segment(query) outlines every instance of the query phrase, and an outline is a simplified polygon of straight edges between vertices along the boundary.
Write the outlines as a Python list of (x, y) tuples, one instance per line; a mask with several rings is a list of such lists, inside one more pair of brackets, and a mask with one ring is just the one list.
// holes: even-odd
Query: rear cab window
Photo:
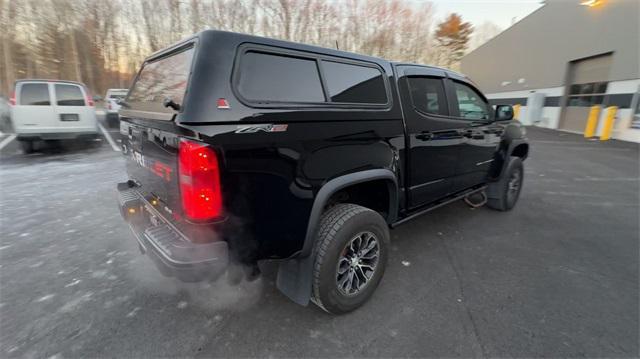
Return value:
[(270, 47), (248, 46), (240, 50), (234, 75), (234, 89), (241, 100), (251, 106), (284, 107), (326, 106), (349, 107), (388, 107), (389, 101), (387, 81), (381, 68), (374, 64), (356, 60), (336, 58), (299, 51), (292, 51)]
[(169, 98), (179, 105), (183, 105), (184, 98), (189, 78), (194, 52), (194, 48), (192, 44), (187, 48), (172, 52), (158, 59), (154, 59), (144, 64), (137, 77), (126, 99), (127, 106), (132, 110), (139, 111), (173, 115), (176, 111), (163, 105), (163, 101), (167, 98)]
[(123, 93), (112, 93), (107, 97), (110, 99), (121, 100), (125, 98), (127, 94), (126, 92), (121, 92)]
[(51, 104), (50, 96), (49, 91), (49, 87), (48, 83), (24, 83), (20, 85), (19, 103), (20, 105), (29, 106), (50, 106)]

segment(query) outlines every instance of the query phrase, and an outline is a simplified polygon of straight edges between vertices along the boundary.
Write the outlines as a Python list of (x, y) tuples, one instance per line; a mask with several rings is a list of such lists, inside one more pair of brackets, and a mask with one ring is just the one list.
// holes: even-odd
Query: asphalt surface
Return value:
[(578, 136), (538, 129), (529, 129), (533, 152), (526, 162), (525, 187), (516, 209), (504, 214), (484, 208), (472, 209), (459, 202), (425, 215), (392, 231), (392, 252), (385, 277), (371, 300), (356, 312), (336, 318), (313, 306), (301, 307), (289, 301), (275, 289), (275, 266), (266, 263), (261, 279), (231, 287), (225, 280), (206, 285), (184, 285), (161, 276), (147, 258), (141, 254), (116, 208), (115, 183), (126, 179), (123, 158), (106, 141), (22, 156), (13, 143), (2, 150), (0, 164), (0, 357), (387, 357), (638, 357), (639, 317), (639, 148), (637, 144), (587, 141)]

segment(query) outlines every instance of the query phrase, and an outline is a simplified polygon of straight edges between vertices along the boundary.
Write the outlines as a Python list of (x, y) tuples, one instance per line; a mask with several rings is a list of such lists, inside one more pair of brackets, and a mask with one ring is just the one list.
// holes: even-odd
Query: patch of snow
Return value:
[(36, 300), (36, 302), (43, 302), (48, 300), (54, 297), (56, 295), (54, 294), (48, 294)]
[(78, 307), (84, 303), (89, 301), (93, 295), (93, 293), (92, 292), (88, 292), (81, 296), (73, 299), (66, 303), (60, 310), (62, 312), (69, 312), (74, 310)]
[(76, 285), (80, 283), (82, 281), (78, 279), (73, 278), (75, 279), (70, 283), (64, 286), (67, 287), (71, 287)]
[(132, 311), (127, 314), (126, 317), (130, 318), (135, 316), (137, 313), (141, 308), (139, 307), (135, 307)]
[(37, 268), (43, 265), (45, 263), (42, 261), (34, 263), (28, 266), (31, 268)]
[(403, 266), (407, 267), (411, 265), (412, 264), (408, 261), (403, 261), (401, 262)]
[(179, 309), (183, 309), (187, 307), (188, 305), (189, 304), (185, 301), (181, 301), (177, 304), (177, 308)]

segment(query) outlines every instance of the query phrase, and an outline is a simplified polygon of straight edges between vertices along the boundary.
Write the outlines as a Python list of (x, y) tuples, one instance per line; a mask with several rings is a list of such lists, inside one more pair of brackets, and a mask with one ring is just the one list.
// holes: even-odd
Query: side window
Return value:
[(60, 106), (85, 106), (85, 101), (82, 93), (79, 87), (74, 85), (70, 85), (56, 84), (55, 89), (57, 105)]
[(472, 120), (485, 119), (489, 119), (489, 114), (488, 105), (476, 91), (470, 87), (461, 83), (454, 82), (454, 86), (457, 99), (460, 117)]
[(383, 104), (387, 103), (387, 96), (382, 72), (376, 68), (323, 60), (322, 65), (323, 71), (331, 102), (346, 103)]
[(448, 111), (443, 81), (439, 78), (421, 77), (409, 77), (408, 80), (410, 93), (414, 108), (421, 112), (428, 114), (448, 115)]
[(239, 72), (238, 90), (243, 97), (256, 102), (281, 102), (320, 103), (325, 102), (325, 98), (316, 61), (311, 59), (249, 51), (243, 55)]
[(28, 83), (26, 84), (22, 84), (21, 88), (20, 97), (20, 105), (42, 106), (46, 106), (50, 105), (50, 99), (49, 95), (48, 84), (44, 83)]

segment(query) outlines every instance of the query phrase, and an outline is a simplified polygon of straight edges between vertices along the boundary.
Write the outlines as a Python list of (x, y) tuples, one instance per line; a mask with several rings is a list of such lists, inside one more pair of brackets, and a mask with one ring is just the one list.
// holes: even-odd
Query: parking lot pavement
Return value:
[(260, 280), (231, 287), (224, 280), (208, 285), (182, 285), (160, 276), (148, 259), (141, 255), (116, 209), (115, 183), (126, 179), (122, 157), (108, 146), (25, 156), (15, 153), (3, 155), (0, 165), (1, 212), (0, 261), (0, 357), (189, 357), (193, 356), (284, 357), (404, 356), (423, 357), (543, 357), (638, 357), (639, 145), (613, 141), (605, 143), (587, 141), (578, 136), (531, 128), (532, 155), (526, 162), (525, 186), (518, 206), (512, 212), (500, 213), (485, 208), (471, 209), (460, 201), (392, 230), (392, 251), (386, 275), (371, 301), (358, 311), (340, 317), (330, 316), (312, 306), (304, 308), (290, 302), (274, 288), (275, 266), (267, 262)]

